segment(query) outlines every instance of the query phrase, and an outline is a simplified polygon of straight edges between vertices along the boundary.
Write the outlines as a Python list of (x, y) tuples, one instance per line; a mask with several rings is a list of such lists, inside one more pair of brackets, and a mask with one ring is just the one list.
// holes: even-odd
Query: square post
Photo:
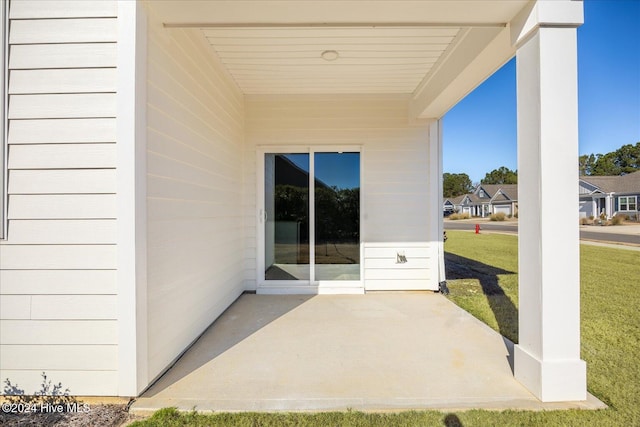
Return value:
[(442, 282), (446, 281), (444, 258), (443, 231), (443, 208), (442, 204), (443, 196), (443, 166), (442, 145), (443, 141), (442, 126), (442, 120), (438, 119), (430, 121), (428, 130), (429, 142), (429, 161), (430, 169), (429, 173), (430, 191), (430, 199), (435, 201), (431, 206), (429, 214), (430, 221), (429, 228), (431, 233), (435, 233), (435, 236), (431, 236), (430, 242), (433, 246), (433, 252), (434, 260), (437, 260), (437, 265), (433, 265), (434, 271), (438, 271), (434, 279), (438, 279), (433, 284), (432, 290), (437, 290)]
[(517, 51), (517, 93), (519, 200), (519, 343), (515, 348), (515, 377), (543, 402), (586, 400), (586, 363), (580, 359), (580, 269), (578, 189), (577, 43), (576, 28), (582, 21), (582, 2), (555, 1), (535, 3), (530, 12), (522, 16), (516, 39)]

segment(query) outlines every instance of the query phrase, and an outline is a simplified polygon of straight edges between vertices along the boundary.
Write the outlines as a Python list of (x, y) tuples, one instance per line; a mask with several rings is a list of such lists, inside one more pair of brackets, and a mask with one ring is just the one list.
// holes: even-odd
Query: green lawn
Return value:
[[(598, 411), (548, 411), (544, 412), (512, 411), (499, 412), (476, 410), (453, 413), (430, 411), (412, 411), (393, 414), (373, 414), (354, 411), (310, 414), (302, 413), (252, 413), (203, 415), (193, 414), (180, 414), (170, 409), (160, 411), (148, 420), (135, 422), (134, 426), (454, 426), (640, 426), (640, 295), (636, 288), (640, 283), (640, 252), (583, 245), (581, 253), (582, 357), (588, 364), (588, 390), (609, 405), (610, 409)], [(504, 335), (517, 342), (517, 240), (516, 236), (449, 231), (445, 248), (448, 262), (450, 299)]]
[[(581, 244), (581, 326), (582, 346), (581, 357), (587, 362), (589, 391), (609, 406), (610, 410), (595, 412), (578, 412), (568, 425), (628, 425), (640, 426), (640, 320), (640, 292), (640, 252)], [(451, 300), (513, 341), (517, 342), (517, 313), (509, 308), (518, 306), (517, 275), (511, 272), (517, 272), (517, 240), (515, 236), (499, 234), (479, 234), (449, 231), (449, 239), (445, 245), (446, 259), (452, 259), (456, 265), (460, 258), (476, 260), (471, 269), (454, 268), (448, 263), (447, 270), (453, 269), (455, 274), (466, 277), (448, 281)], [(497, 278), (497, 284), (503, 290), (485, 295), (481, 282), (491, 282), (492, 277)], [(542, 425), (551, 413), (534, 418)]]

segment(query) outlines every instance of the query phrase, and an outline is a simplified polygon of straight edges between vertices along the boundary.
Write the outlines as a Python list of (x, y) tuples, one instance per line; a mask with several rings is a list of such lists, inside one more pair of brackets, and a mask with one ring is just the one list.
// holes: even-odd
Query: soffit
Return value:
[[(412, 114), (416, 117), (436, 117), (442, 114), (470, 90), (481, 82), (513, 54), (510, 44), (495, 39), (508, 40), (508, 23), (525, 7), (532, 3), (527, 0), (457, 0), (411, 0), (379, 1), (357, 0), (312, 0), (300, 1), (244, 0), (172, 1), (166, 0), (147, 2), (168, 30), (172, 28), (191, 28), (200, 33), (211, 46), (212, 53), (218, 57), (245, 94), (390, 93), (412, 94), (415, 100)], [(331, 62), (321, 59), (323, 51), (336, 51), (339, 57)], [(484, 56), (489, 58), (474, 69), (474, 63)], [(487, 50), (483, 52), (492, 42), (494, 47)]]
[[(304, 27), (300, 28), (221, 28), (201, 30), (211, 46), (245, 94), (303, 93), (412, 93), (424, 78), (444, 56), (461, 32), (462, 28), (404, 28), (394, 27), (372, 28), (336, 27)], [(323, 52), (338, 58), (323, 59)]]

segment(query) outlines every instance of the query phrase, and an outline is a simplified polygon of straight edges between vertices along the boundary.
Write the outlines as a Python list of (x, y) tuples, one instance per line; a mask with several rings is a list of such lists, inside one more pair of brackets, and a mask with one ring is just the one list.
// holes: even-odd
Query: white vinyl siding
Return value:
[(74, 144), (113, 143), (116, 139), (116, 118), (108, 118), (90, 119), (86, 118), (84, 119), (22, 120), (14, 120), (9, 123), (9, 131), (12, 145), (25, 144), (31, 144), (36, 140), (38, 145), (47, 144)]
[(242, 94), (217, 60), (213, 57), (206, 41), (197, 30), (164, 29), (154, 16), (152, 2), (147, 5), (148, 16), (147, 121), (147, 237), (148, 376), (149, 380), (155, 378), (243, 292), (243, 261), (244, 257), (242, 204), (242, 152), (244, 137), (244, 102)]
[(10, 70), (31, 69), (67, 69), (86, 68), (113, 67), (117, 60), (117, 47), (115, 43), (102, 43), (98, 44), (86, 43), (76, 44), (50, 44), (16, 45), (11, 47), (11, 54), (9, 60), (9, 66)]
[[(114, 294), (116, 289), (116, 270), (41, 270), (0, 270), (0, 293), (5, 297), (9, 295), (87, 295), (91, 294), (98, 295), (105, 295)], [(86, 286), (89, 282), (92, 286)], [(58, 324), (52, 324), (52, 328)]]
[(116, 69), (112, 68), (97, 68), (95, 69), (22, 70), (17, 70), (13, 71), (9, 89), (11, 93), (17, 94), (28, 93), (83, 93), (96, 90), (108, 92), (115, 92), (116, 88), (115, 86), (117, 74)]
[(6, 190), (7, 172), (6, 158), (7, 156), (7, 139), (6, 137), (7, 131), (6, 108), (8, 103), (6, 90), (7, 82), (7, 72), (6, 61), (8, 50), (7, 36), (8, 22), (8, 2), (4, 1), (0, 3), (0, 240), (6, 238), (7, 218), (7, 194)]
[(28, 393), (37, 390), (43, 370), (53, 382), (60, 382), (75, 395), (118, 395), (118, 347), (117, 326), (116, 169), (117, 1), (47, 1), (13, 0), (10, 5), (10, 54), (8, 58), (8, 175), (7, 238), (0, 243), (0, 376), (20, 385)]
[[(256, 208), (256, 174), (255, 157), (256, 147), (273, 145), (282, 146), (362, 146), (361, 161), (362, 172), (361, 193), (361, 241), (363, 246), (364, 278), (365, 290), (437, 289), (437, 267), (436, 246), (431, 243), (438, 239), (429, 228), (429, 136), (427, 123), (408, 124), (408, 98), (395, 95), (341, 95), (259, 96), (247, 96), (247, 129), (246, 133), (244, 214), (247, 227), (245, 278), (249, 289), (256, 289), (256, 255), (257, 251)], [(405, 253), (407, 263), (396, 263), (397, 253)]]

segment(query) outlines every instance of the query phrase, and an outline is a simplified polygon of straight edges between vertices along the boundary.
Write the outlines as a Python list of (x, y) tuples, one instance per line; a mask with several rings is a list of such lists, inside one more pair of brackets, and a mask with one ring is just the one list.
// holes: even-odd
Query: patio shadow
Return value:
[(243, 294), (237, 299), (209, 326), (191, 346), (187, 347), (181, 356), (143, 393), (140, 397), (152, 397), (185, 378), (230, 349), (287, 313), (311, 299), (315, 295), (287, 295), (261, 296), (261, 298), (273, 298), (273, 304), (255, 304), (253, 296)]
[(445, 258), (446, 274), (447, 280), (468, 279), (477, 279), (479, 282), (490, 307), (493, 312), (497, 322), (499, 331), (503, 336), (514, 342), (518, 341), (518, 310), (509, 297), (500, 285), (498, 275), (513, 274), (517, 273), (489, 265), (467, 258), (450, 253), (445, 252)]

